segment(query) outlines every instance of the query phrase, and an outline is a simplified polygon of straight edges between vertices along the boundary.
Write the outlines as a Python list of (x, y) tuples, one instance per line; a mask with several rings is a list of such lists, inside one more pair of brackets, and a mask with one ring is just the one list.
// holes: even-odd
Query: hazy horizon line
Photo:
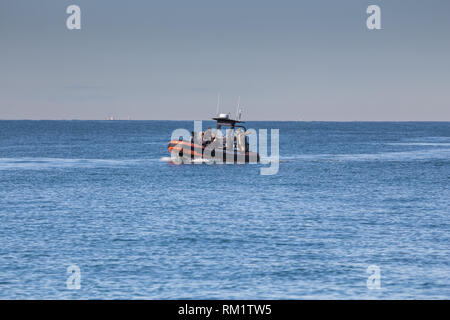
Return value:
[[(212, 119), (112, 119), (114, 120), (108, 119), (52, 119), (48, 118), (36, 119), (23, 118), (5, 119), (0, 118), (0, 121), (103, 121), (107, 122), (128, 121), (170, 121), (175, 122), (198, 121), (216, 121)], [(243, 120), (242, 123), (251, 122), (340, 122), (344, 123), (349, 122), (441, 122), (450, 122), (450, 120), (333, 120), (329, 119), (327, 120)]]

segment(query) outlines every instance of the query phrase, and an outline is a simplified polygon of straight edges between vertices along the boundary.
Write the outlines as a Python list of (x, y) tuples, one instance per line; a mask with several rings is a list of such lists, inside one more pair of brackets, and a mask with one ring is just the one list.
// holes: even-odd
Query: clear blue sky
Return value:
[[(249, 120), (450, 120), (450, 0), (415, 1), (345, 0), (278, 1), (254, 0), (163, 0), (159, 1), (53, 0), (28, 1), (18, 0), (0, 0), (0, 119), (103, 119), (110, 115), (122, 118), (143, 119), (207, 119), (215, 113), (217, 91), (222, 93), (222, 111), (234, 111), (238, 94), (244, 107), (244, 117)], [(366, 7), (371, 4), (380, 5), (382, 12), (382, 30), (369, 31), (366, 27)], [(71, 4), (80, 5), (82, 12), (82, 30), (71, 31), (66, 28), (66, 7)]]

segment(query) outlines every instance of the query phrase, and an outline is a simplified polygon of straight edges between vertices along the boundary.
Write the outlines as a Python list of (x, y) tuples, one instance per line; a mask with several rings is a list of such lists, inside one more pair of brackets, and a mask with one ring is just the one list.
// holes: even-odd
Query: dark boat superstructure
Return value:
[[(225, 144), (215, 147), (210, 146), (209, 141), (205, 141), (201, 144), (195, 143), (193, 138), (191, 136), (191, 141), (175, 140), (170, 141), (168, 148), (169, 153), (175, 153), (181, 157), (193, 160), (195, 159), (214, 160), (220, 159), (222, 162), (245, 163), (256, 163), (260, 161), (259, 153), (249, 151), (249, 147), (247, 139), (245, 137), (245, 152), (237, 150), (233, 143), (230, 145), (234, 146), (228, 150)], [(246, 128), (240, 124), (245, 122), (238, 120), (230, 119), (229, 115), (221, 114), (217, 117), (213, 118), (217, 123), (216, 127), (219, 131), (222, 127), (227, 127), (233, 131), (236, 127), (240, 128), (245, 132)]]

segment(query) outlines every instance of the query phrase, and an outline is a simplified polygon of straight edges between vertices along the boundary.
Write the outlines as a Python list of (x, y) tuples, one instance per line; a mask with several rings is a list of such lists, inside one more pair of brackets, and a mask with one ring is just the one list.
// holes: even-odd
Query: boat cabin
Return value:
[(244, 121), (236, 120), (230, 118), (230, 114), (219, 114), (219, 116), (211, 119), (218, 121), (217, 122), (216, 128), (221, 130), (222, 126), (229, 127), (234, 130), (235, 127), (240, 127), (244, 129), (245, 132), (246, 130), (247, 129), (243, 126), (241, 125), (237, 125), (235, 124), (244, 123)]

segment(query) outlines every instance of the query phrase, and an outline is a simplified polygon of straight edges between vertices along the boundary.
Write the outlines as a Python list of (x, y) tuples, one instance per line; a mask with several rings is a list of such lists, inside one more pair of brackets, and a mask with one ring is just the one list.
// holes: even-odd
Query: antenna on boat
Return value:
[(220, 92), (218, 92), (217, 97), (217, 107), (216, 114), (218, 117), (219, 113), (220, 99)]
[(239, 111), (237, 120), (239, 120), (240, 122), (242, 114), (243, 110), (242, 108), (239, 108)]
[(237, 120), (238, 116), (238, 115), (240, 107), (240, 96), (238, 96), (238, 100), (237, 105), (235, 117)]

